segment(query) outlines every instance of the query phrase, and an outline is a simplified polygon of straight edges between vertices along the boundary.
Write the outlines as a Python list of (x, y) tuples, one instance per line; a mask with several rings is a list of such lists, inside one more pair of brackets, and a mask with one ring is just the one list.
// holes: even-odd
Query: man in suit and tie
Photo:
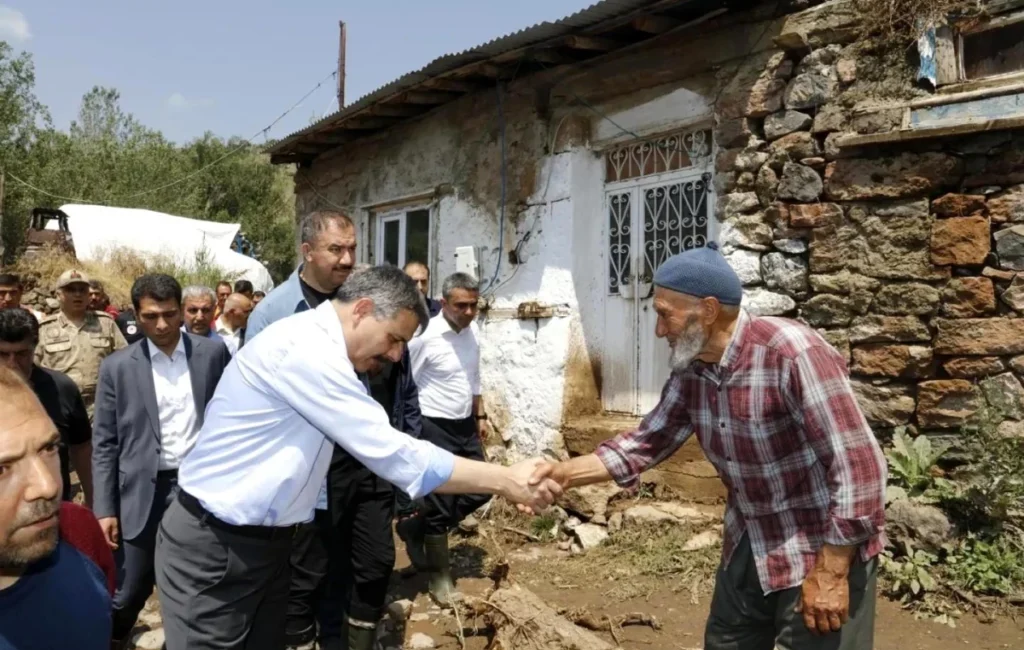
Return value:
[(132, 301), (144, 338), (104, 360), (100, 369), (93, 434), (94, 509), (109, 545), (118, 551), (119, 585), (114, 598), (113, 640), (125, 644), (139, 614), (154, 587), (154, 556), (157, 528), (176, 491), (178, 466), (191, 449), (202, 424), (206, 406), (231, 358), (224, 344), (182, 331), (182, 290), (175, 278), (160, 273), (138, 277), (132, 288)]

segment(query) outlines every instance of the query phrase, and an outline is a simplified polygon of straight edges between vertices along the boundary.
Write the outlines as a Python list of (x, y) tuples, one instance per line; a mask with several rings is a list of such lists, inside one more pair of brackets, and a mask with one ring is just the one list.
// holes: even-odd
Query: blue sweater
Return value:
[(62, 540), (52, 555), (34, 565), (12, 586), (0, 591), (0, 650), (109, 650), (111, 639), (111, 601), (105, 575), (99, 566), (67, 541)]

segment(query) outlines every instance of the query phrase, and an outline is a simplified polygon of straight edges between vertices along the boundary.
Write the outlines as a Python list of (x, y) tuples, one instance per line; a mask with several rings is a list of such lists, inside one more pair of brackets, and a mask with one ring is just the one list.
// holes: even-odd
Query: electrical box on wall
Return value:
[(465, 273), (478, 280), (480, 279), (479, 266), (479, 258), (477, 248), (473, 246), (464, 246), (455, 248), (455, 264), (456, 272)]

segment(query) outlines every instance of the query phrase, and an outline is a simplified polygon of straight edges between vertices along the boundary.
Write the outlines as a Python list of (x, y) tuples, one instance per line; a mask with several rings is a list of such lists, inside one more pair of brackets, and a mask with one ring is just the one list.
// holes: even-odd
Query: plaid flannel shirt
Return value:
[(602, 444), (596, 452), (617, 483), (625, 487), (635, 487), (641, 473), (671, 456), (694, 433), (728, 490), (722, 561), (727, 563), (744, 532), (749, 536), (760, 581), (765, 594), (799, 585), (813, 567), (822, 544), (859, 546), (863, 561), (875, 556), (884, 548), (884, 497), (887, 469), (883, 454), (854, 397), (844, 359), (815, 331), (792, 320), (750, 316), (742, 309), (731, 340), (717, 366), (697, 361), (683, 371), (673, 373), (664, 388), (659, 404), (645, 417), (637, 430), (620, 435)]

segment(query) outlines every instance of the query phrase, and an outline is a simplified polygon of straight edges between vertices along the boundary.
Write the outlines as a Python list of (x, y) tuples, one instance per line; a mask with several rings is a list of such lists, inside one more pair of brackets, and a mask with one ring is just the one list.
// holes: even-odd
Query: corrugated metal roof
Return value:
[(563, 36), (574, 34), (583, 29), (637, 10), (656, 5), (662, 7), (687, 4), (688, 0), (679, 0), (673, 3), (662, 0), (602, 0), (590, 6), (555, 22), (542, 22), (457, 53), (447, 54), (435, 59), (419, 70), (411, 72), (363, 96), (353, 103), (310, 126), (289, 135), (270, 149), (271, 153), (285, 151), (291, 143), (303, 136), (321, 131), (324, 127), (338, 123), (383, 99), (418, 85), (439, 75), (453, 71), (470, 64), (485, 61), (499, 55)]

